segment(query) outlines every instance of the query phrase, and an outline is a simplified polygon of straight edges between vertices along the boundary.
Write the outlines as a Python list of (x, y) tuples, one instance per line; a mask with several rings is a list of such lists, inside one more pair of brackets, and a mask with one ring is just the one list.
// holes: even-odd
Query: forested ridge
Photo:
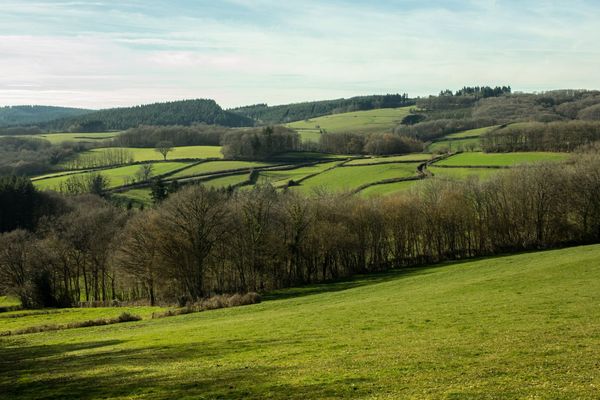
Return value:
[(194, 100), (186, 100), (110, 109), (102, 110), (76, 118), (69, 118), (52, 121), (43, 125), (44, 129), (55, 131), (90, 132), (99, 132), (107, 130), (123, 130), (144, 125), (155, 125), (159, 126), (205, 124), (226, 126), (230, 127), (253, 126), (255, 122), (248, 118), (222, 109), (214, 100), (206, 99), (198, 99)]
[(5, 127), (35, 125), (58, 119), (79, 116), (94, 112), (94, 110), (75, 108), (48, 106), (30, 105), (24, 105), (20, 106), (8, 106), (0, 107), (0, 128)]
[(331, 114), (335, 114), (356, 111), (360, 111), (384, 108), (393, 108), (414, 105), (414, 100), (410, 99), (407, 94), (388, 94), (386, 95), (358, 96), (347, 99), (339, 99), (297, 103), (282, 105), (270, 106), (266, 104), (260, 104), (236, 108), (229, 110), (235, 113), (251, 118), (263, 124), (278, 124), (307, 119)]

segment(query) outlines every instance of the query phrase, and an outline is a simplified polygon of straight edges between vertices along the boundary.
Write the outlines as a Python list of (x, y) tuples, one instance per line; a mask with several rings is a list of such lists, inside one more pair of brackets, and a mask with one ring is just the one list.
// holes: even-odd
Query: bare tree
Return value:
[(155, 152), (156, 151), (162, 155), (164, 160), (166, 161), (168, 153), (172, 151), (173, 150), (173, 146), (172, 142), (168, 141), (162, 141), (158, 143), (157, 143), (155, 148)]

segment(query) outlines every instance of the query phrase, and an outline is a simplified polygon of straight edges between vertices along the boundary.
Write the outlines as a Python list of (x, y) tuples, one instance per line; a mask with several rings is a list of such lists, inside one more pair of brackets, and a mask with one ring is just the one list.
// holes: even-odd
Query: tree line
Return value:
[(150, 303), (194, 301), (215, 294), (269, 290), (348, 277), (357, 274), (465, 258), (583, 243), (594, 243), (600, 240), (600, 160), (597, 154), (582, 154), (561, 168), (548, 164), (514, 168), (500, 173), (488, 181), (426, 181), (421, 189), (383, 198), (364, 199), (356, 196), (320, 193), (308, 198), (291, 191), (280, 192), (267, 185), (248, 191), (216, 191), (197, 185), (187, 186), (172, 194), (155, 207), (141, 211), (120, 209), (95, 196), (51, 197), (60, 203), (38, 219), (33, 228), (22, 227), (0, 235), (0, 291), (18, 295), (25, 305), (74, 305), (81, 301), (146, 300)]
[(560, 121), (548, 123), (535, 122), (520, 124), (509, 125), (500, 129), (491, 130), (481, 136), (481, 145), (483, 150), (487, 152), (543, 151), (570, 152), (581, 146), (600, 140), (600, 122), (592, 121), (576, 121)]

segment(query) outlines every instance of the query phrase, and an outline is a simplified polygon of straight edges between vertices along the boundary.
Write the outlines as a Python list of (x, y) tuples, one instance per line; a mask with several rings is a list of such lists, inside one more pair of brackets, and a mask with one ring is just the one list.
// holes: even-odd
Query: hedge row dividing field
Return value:
[[(271, 294), (260, 304), (121, 324), (45, 332), (0, 338), (0, 394), (9, 399), (66, 398), (157, 398), (297, 399), (316, 398), (397, 398), (597, 399), (600, 385), (600, 266), (600, 245), (465, 261), (358, 277), (353, 280), (290, 289)], [(27, 317), (22, 327), (41, 317), (47, 322), (81, 318), (88, 312), (111, 318), (124, 309), (114, 311), (78, 309), (63, 313)]]

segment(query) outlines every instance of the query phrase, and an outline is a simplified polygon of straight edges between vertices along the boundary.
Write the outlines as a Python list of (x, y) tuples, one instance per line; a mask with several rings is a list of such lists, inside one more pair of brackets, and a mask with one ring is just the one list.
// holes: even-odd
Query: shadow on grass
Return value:
[[(365, 378), (338, 378), (322, 382), (292, 383), (283, 383), (282, 375), (294, 376), (292, 367), (274, 367), (272, 363), (263, 361), (261, 366), (251, 364), (243, 365), (237, 364), (229, 366), (223, 357), (242, 350), (246, 341), (236, 341), (171, 345), (158, 347), (128, 348), (125, 341), (108, 340), (74, 344), (28, 346), (0, 347), (0, 398), (19, 399), (56, 399), (73, 398), (82, 399), (139, 397), (157, 399), (184, 398), (224, 398), (228, 399), (265, 398), (279, 399), (290, 398), (356, 398), (365, 396), (372, 381)], [(277, 346), (283, 344), (278, 341), (269, 341), (260, 346)]]
[(439, 262), (439, 263), (393, 269), (381, 272), (376, 272), (368, 274), (361, 274), (352, 276), (352, 277), (329, 281), (317, 284), (312, 284), (268, 292), (262, 296), (262, 300), (282, 300), (324, 293), (337, 292), (364, 286), (392, 281), (403, 278), (424, 275), (433, 273), (440, 268), (455, 265), (484, 260), (489, 260), (500, 259), (535, 252), (539, 252), (539, 250), (531, 250), (513, 253), (469, 258)]

